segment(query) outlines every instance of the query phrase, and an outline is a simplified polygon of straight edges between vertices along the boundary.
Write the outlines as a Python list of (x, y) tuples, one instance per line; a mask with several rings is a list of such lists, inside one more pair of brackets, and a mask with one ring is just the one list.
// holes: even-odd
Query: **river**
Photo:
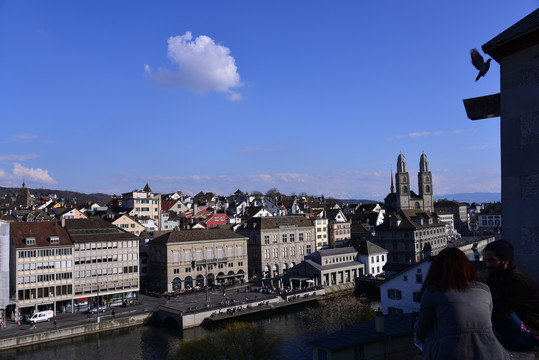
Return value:
[[(179, 348), (179, 342), (180, 334), (163, 327), (149, 326), (136, 327), (69, 339), (12, 350), (2, 351), (1, 360), (65, 359), (74, 360), (100, 359), (109, 360), (129, 359), (133, 360), (166, 359), (170, 354)], [(283, 359), (312, 359), (310, 348), (306, 343), (312, 338), (303, 331), (300, 315), (304, 310), (298, 310), (287, 313), (277, 314), (269, 318), (255, 319), (251, 321), (268, 330), (281, 334), (283, 341), (281, 351)], [(183, 338), (191, 339), (210, 331), (201, 327), (183, 330)]]

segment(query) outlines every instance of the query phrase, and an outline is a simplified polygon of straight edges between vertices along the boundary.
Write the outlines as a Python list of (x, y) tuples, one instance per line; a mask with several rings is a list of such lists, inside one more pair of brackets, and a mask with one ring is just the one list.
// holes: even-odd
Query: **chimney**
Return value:
[(384, 319), (383, 314), (380, 309), (379, 307), (375, 314), (374, 318), (375, 324), (375, 332), (378, 334), (383, 334), (385, 330), (384, 329)]
[(65, 227), (65, 219), (63, 216), (61, 219), (61, 225), (64, 229)]

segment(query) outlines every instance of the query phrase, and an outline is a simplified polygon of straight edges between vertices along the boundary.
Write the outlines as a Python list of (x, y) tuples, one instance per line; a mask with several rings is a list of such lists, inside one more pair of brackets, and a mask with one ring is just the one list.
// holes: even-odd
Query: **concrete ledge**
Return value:
[(0, 351), (3, 350), (31, 345), (58, 340), (113, 330), (140, 325), (144, 324), (149, 314), (140, 314), (133, 316), (104, 321), (97, 323), (93, 322), (88, 324), (67, 328), (63, 328), (44, 332), (39, 332), (21, 336), (4, 339), (0, 339)]

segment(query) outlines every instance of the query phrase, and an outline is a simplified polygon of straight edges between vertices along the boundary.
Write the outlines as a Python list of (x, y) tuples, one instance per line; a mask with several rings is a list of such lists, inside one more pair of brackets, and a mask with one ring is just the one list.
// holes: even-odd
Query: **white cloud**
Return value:
[[(432, 136), (449, 135), (455, 135), (463, 133), (465, 133), (465, 131), (460, 129), (455, 129), (457, 130), (449, 131), (434, 131), (418, 132), (414, 132), (402, 135), (398, 135), (393, 137), (386, 138), (387, 141), (393, 141), (398, 139), (409, 138), (413, 138), (428, 137)], [(472, 130), (472, 132), (476, 132), (476, 130)]]
[(168, 39), (168, 58), (179, 67), (176, 71), (160, 68), (154, 74), (148, 64), (145, 65), (145, 71), (150, 74), (157, 85), (169, 87), (181, 87), (199, 93), (220, 92), (227, 93), (229, 101), (237, 101), (241, 99), (241, 95), (231, 89), (242, 86), (234, 57), (230, 56), (230, 49), (224, 46), (216, 44), (210, 37), (202, 35), (193, 40), (191, 32), (187, 31), (184, 35), (174, 36)]
[(21, 134), (15, 135), (11, 137), (11, 140), (16, 141), (23, 141), (30, 140), (38, 138), (38, 135), (34, 134), (27, 133), (25, 134)]
[(0, 161), (23, 161), (31, 159), (34, 159), (39, 157), (39, 155), (31, 153), (32, 154), (20, 155), (13, 154), (11, 155), (0, 155)]
[(48, 170), (43, 169), (39, 168), (29, 168), (25, 167), (17, 163), (13, 163), (12, 176), (16, 177), (20, 179), (24, 178), (25, 180), (30, 181), (37, 183), (53, 184), (57, 182), (48, 174)]

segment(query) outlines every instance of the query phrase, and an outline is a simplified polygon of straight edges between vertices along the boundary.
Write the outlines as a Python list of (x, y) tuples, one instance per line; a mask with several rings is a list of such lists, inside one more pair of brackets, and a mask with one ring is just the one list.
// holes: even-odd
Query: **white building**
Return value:
[(387, 262), (387, 257), (388, 251), (377, 245), (369, 241), (361, 241), (355, 246), (358, 250), (358, 260), (365, 265), (365, 275), (369, 275), (374, 276), (385, 273), (384, 272), (383, 268)]
[(419, 293), (429, 270), (431, 265), (430, 259), (425, 259), (408, 267), (400, 272), (395, 274), (379, 285), (381, 298), (381, 309), (384, 314), (390, 314), (409, 313), (419, 311), (420, 304)]
[(122, 194), (122, 206), (126, 209), (133, 209), (136, 217), (146, 217), (155, 220), (158, 229), (159, 227), (161, 209), (161, 198), (160, 194), (154, 194), (147, 183), (145, 187), (141, 192), (136, 190), (132, 192)]
[(10, 280), (9, 276), (10, 272), (9, 266), (10, 242), (9, 236), (10, 234), (10, 223), (2, 220), (0, 220), (0, 322), (3, 322), (5, 315), (5, 310), (9, 303), (10, 296), (9, 291)]

